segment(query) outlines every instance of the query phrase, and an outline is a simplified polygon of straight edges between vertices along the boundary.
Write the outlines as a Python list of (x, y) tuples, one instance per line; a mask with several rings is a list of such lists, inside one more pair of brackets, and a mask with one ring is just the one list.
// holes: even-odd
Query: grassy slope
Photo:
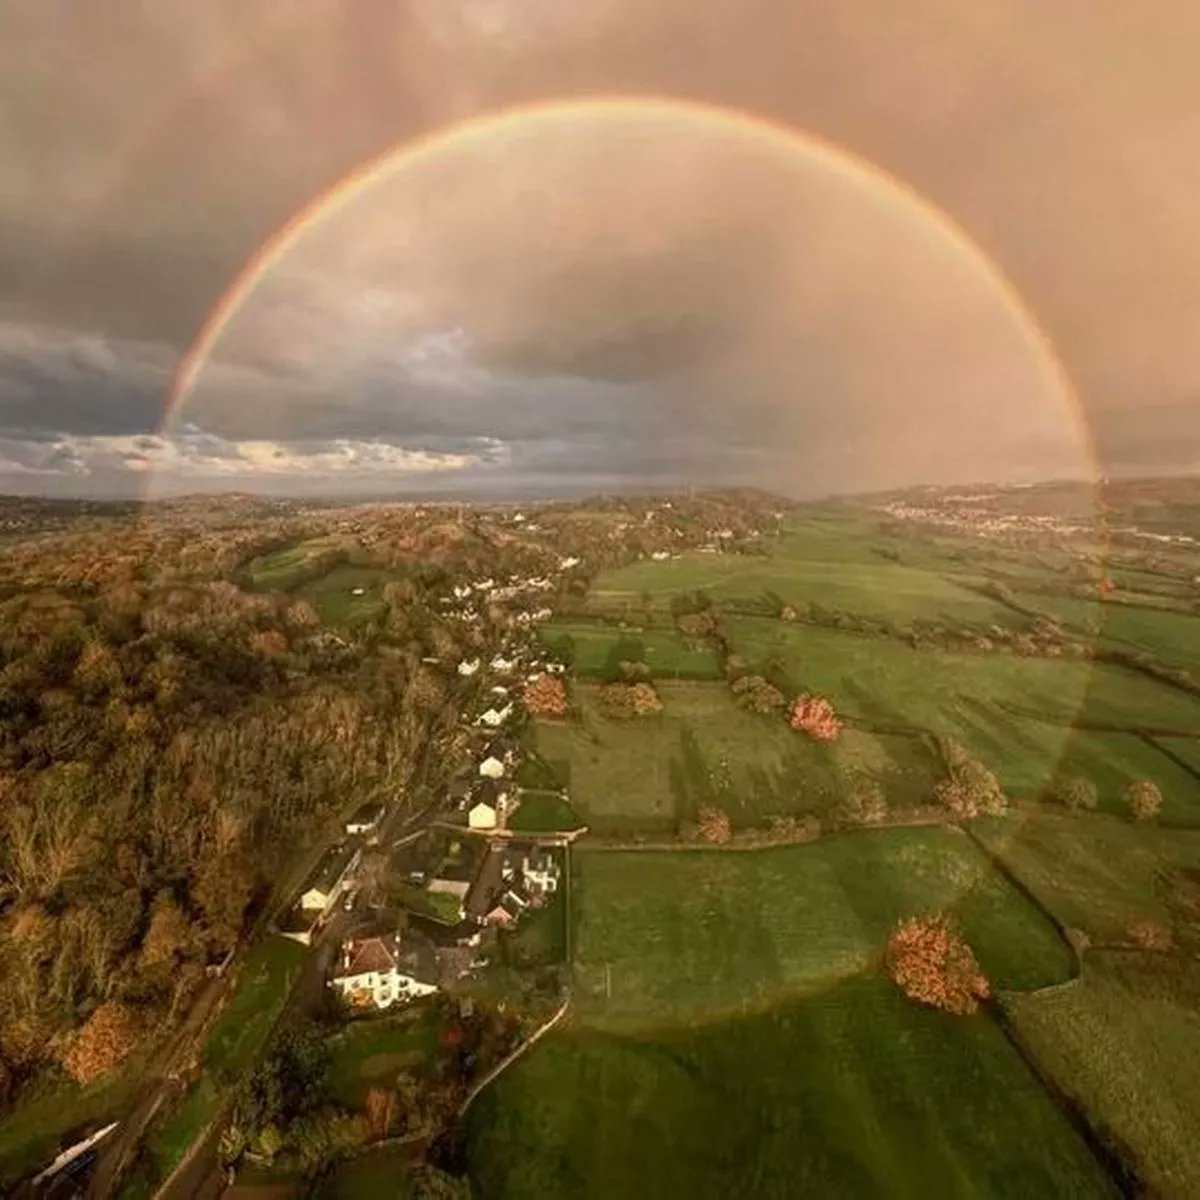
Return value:
[(713, 680), (722, 678), (721, 668), (712, 649), (701, 643), (688, 642), (672, 632), (629, 632), (603, 625), (580, 622), (554, 621), (540, 627), (540, 637), (550, 649), (557, 650), (568, 637), (573, 649), (573, 670), (576, 675), (616, 677), (615, 666), (622, 660), (645, 662), (655, 677)]
[(1200, 832), (1158, 829), (1098, 814), (1079, 815), (1043, 809), (1024, 808), (1011, 817), (981, 821), (973, 827), (979, 836), (1064, 925), (1081, 929), (1097, 942), (1125, 941), (1128, 922), (1144, 916), (1168, 925), (1170, 918), (1160, 884), (1162, 868), (1172, 866), (1200, 867)]
[(566, 1031), (554, 1034), (482, 1096), (470, 1118), (470, 1167), (477, 1195), (510, 1197), (650, 1195), (727, 1196), (1104, 1196), (1108, 1182), (995, 1026), (985, 1015), (959, 1020), (914, 1005), (869, 969), (896, 916), (936, 903), (955, 906), (986, 967), (999, 982), (1025, 987), (1064, 978), (1069, 963), (1064, 948), (1040, 916), (996, 875), (961, 836), (941, 829), (875, 831), (801, 847), (755, 852), (579, 853), (576, 1013)]
[(578, 1029), (553, 1035), (484, 1094), (470, 1116), (472, 1193), (482, 1198), (657, 1196), (777, 1198), (798, 1196), (891, 1197), (1104, 1197), (1113, 1191), (1077, 1135), (1064, 1122), (994, 1023), (983, 1016), (960, 1020), (914, 1006), (878, 977), (863, 977), (811, 998), (739, 1021), (716, 1023), (694, 1032), (628, 1039)]
[(1090, 956), (1079, 984), (1042, 994), (1009, 997), (1006, 1002), (1022, 1038), (1061, 1087), (1081, 1104), (1100, 1129), (1110, 1131), (1132, 1151), (1142, 1176), (1165, 1196), (1188, 1197), (1200, 1196), (1200, 1140), (1196, 1136), (1196, 1121), (1200, 1106), (1200, 983), (1170, 957), (1144, 954), (1110, 953)]
[(719, 803), (737, 826), (762, 824), (769, 815), (829, 811), (845, 794), (851, 771), (879, 779), (896, 806), (924, 801), (936, 776), (929, 754), (916, 739), (849, 731), (833, 745), (819, 745), (789, 729), (781, 716), (763, 717), (738, 708), (724, 684), (662, 684), (663, 714), (627, 721), (605, 719), (596, 709), (594, 690), (578, 684), (573, 692), (583, 714), (581, 723), (540, 723), (536, 731), (537, 749), (570, 786), (573, 803), (593, 829), (671, 831), (678, 821), (691, 819), (700, 803)]
[[(383, 587), (391, 577), (382, 567), (344, 565), (336, 567), (327, 573), (300, 586), (295, 593), (296, 598), (309, 601), (326, 624), (350, 626), (366, 621), (377, 615), (384, 608)], [(364, 588), (364, 595), (353, 596), (353, 588)]]

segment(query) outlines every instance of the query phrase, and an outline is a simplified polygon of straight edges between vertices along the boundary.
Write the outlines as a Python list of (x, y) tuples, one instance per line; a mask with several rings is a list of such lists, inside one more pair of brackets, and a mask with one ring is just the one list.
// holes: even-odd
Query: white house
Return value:
[(352, 835), (364, 835), (373, 832), (377, 827), (383, 815), (383, 807), (378, 804), (365, 803), (358, 808), (347, 821), (345, 827), (347, 834)]
[(512, 670), (516, 665), (516, 660), (504, 658), (503, 655), (497, 654), (491, 661), (490, 665), (493, 670), (501, 672), (507, 672)]
[(326, 912), (330, 909), (344, 890), (361, 858), (361, 848), (347, 845), (333, 848), (325, 854), (300, 897), (299, 903), (302, 910)]
[(346, 940), (342, 945), (339, 962), (330, 983), (352, 1006), (384, 1009), (438, 991), (431, 978), (432, 972), (420, 969), (416, 954), (403, 955), (399, 935), (388, 935)]
[(472, 829), (487, 830), (494, 829), (497, 824), (497, 811), (493, 806), (481, 801), (472, 807), (468, 813), (468, 827)]
[(578, 565), (581, 561), (578, 557), (572, 556), (561, 558), (559, 565), (561, 570), (566, 570)]
[(351, 589), (351, 595), (358, 597), (365, 594), (365, 588), (360, 586)]
[(493, 756), (489, 756), (479, 764), (479, 774), (484, 777), (493, 779), (497, 779), (503, 776), (505, 772), (504, 763), (500, 760)]
[(494, 728), (499, 727), (511, 714), (513, 706), (510, 702), (499, 709), (492, 707), (481, 714), (477, 719), (477, 723)]
[(668, 559), (670, 556), (668, 551), (654, 551), (650, 557), (656, 561), (662, 561)]
[(479, 669), (481, 660), (477, 659), (463, 660), (458, 663), (457, 670), (459, 675), (465, 677), (473, 676)]

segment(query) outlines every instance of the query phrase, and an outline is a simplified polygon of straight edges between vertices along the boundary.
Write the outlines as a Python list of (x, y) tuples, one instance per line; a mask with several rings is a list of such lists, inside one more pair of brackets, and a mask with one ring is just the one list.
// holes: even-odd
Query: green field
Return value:
[(653, 716), (630, 720), (611, 720), (597, 711), (595, 690), (588, 685), (575, 685), (575, 698), (582, 714), (579, 722), (539, 722), (535, 734), (537, 752), (570, 788), (571, 801), (590, 828), (611, 832), (673, 832), (681, 821), (692, 820), (702, 803), (724, 807), (736, 827), (759, 826), (771, 816), (829, 812), (844, 798), (855, 777), (878, 779), (896, 808), (926, 801), (936, 777), (932, 755), (918, 739), (848, 730), (834, 743), (823, 746), (790, 730), (781, 716), (762, 716), (740, 709), (724, 684), (664, 683), (658, 687), (665, 711)]
[(323, 557), (341, 551), (349, 551), (353, 544), (337, 535), (306, 540), (256, 557), (245, 564), (244, 570), (253, 587), (262, 590), (288, 591), (313, 575)]
[(1200, 1196), (1200, 1139), (1196, 1135), (1200, 1098), (1200, 985), (1176, 958), (1156, 954), (1110, 953), (1090, 955), (1079, 983), (1041, 994), (1007, 997), (1006, 1004), (1021, 1036), (1043, 1067), (1086, 1112), (1097, 1129), (1127, 1149), (1141, 1176), (1158, 1194), (1183, 1197)]
[(716, 850), (581, 852), (576, 854), (575, 1004), (590, 1024), (612, 1028), (669, 1025), (751, 1011), (822, 988), (873, 966), (896, 920), (917, 911), (946, 909), (956, 914), (986, 973), (998, 987), (1030, 988), (1067, 979), (1072, 958), (1052, 926), (992, 869), (983, 855), (958, 830), (936, 827), (860, 831), (801, 846), (742, 852)]
[(522, 791), (520, 802), (516, 810), (508, 819), (508, 828), (520, 832), (539, 832), (568, 831), (576, 829), (583, 823), (573, 807), (557, 793), (544, 791), (540, 792)]
[(395, 1016), (361, 1020), (352, 1024), (330, 1041), (331, 1061), (329, 1076), (329, 1092), (337, 1102), (355, 1110), (361, 1109), (367, 1093), (373, 1085), (392, 1085), (398, 1072), (409, 1070), (426, 1060), (436, 1046), (436, 1020), (428, 1007), (416, 1007)]
[[(295, 598), (310, 602), (325, 624), (351, 626), (368, 621), (381, 613), (384, 608), (383, 587), (393, 576), (382, 567), (343, 565), (303, 584), (294, 591)], [(357, 596), (353, 594), (356, 588), (363, 588), (363, 594)]]
[(619, 679), (619, 662), (632, 661), (646, 664), (655, 678), (714, 680), (722, 678), (722, 669), (712, 648), (700, 642), (689, 641), (671, 631), (630, 631), (598, 623), (554, 621), (541, 627), (540, 635), (547, 648), (571, 663), (575, 675)]
[(818, 995), (737, 1021), (719, 1021), (695, 1030), (668, 1030), (651, 1037), (619, 1037), (577, 1028), (553, 1035), (482, 1095), (469, 1116), (469, 1162), (474, 1196), (511, 1198), (652, 1196), (789, 1198), (794, 1197), (1013, 1197), (1073, 1197), (1082, 1200), (1116, 1195), (1104, 1173), (991, 1020), (983, 1016), (959, 1020), (913, 1005), (878, 977), (859, 977)]
[(996, 874), (962, 835), (942, 828), (862, 832), (805, 846), (761, 851), (578, 852), (575, 1012), (568, 1028), (554, 1034), (485, 1092), (471, 1113), (469, 1151), (473, 1186), (480, 1197), (665, 1195), (712, 1196), (1105, 1196), (1113, 1193), (1098, 1166), (987, 1015), (952, 1019), (904, 999), (876, 970), (879, 952), (897, 917), (938, 905), (955, 911), (995, 984), (1024, 988), (1067, 978), (1071, 958), (1050, 924)]
[(1075, 814), (1028, 806), (1007, 817), (981, 820), (972, 829), (1064, 926), (1078, 928), (1100, 944), (1125, 941), (1129, 921), (1147, 917), (1169, 926), (1172, 917), (1166, 900), (1164, 872), (1174, 868), (1200, 868), (1200, 831), (1164, 829), (1140, 825), (1100, 814)]
[(342, 1165), (330, 1176), (322, 1180), (311, 1194), (320, 1200), (403, 1200), (413, 1194), (409, 1181), (412, 1153), (404, 1147), (388, 1147), (367, 1153)]
[(738, 601), (754, 603), (769, 595), (792, 605), (817, 604), (907, 626), (914, 621), (985, 626), (995, 623), (1014, 627), (1022, 619), (1006, 606), (971, 589), (979, 578), (968, 570), (958, 579), (937, 568), (911, 566), (872, 555), (870, 543), (795, 534), (768, 545), (769, 555), (707, 554), (693, 552), (665, 562), (643, 561), (599, 574), (588, 597), (596, 611), (638, 612), (650, 600), (650, 611), (666, 606), (676, 594), (703, 590), (719, 604), (737, 606)]

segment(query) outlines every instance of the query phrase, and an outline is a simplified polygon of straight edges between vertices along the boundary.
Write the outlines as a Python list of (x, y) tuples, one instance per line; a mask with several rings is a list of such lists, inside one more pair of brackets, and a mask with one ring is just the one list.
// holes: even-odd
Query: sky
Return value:
[[(290, 494), (535, 494), (681, 483), (753, 483), (801, 496), (924, 483), (1200, 470), (1200, 76), (1200, 7), (1182, 0), (1135, 6), (1115, 0), (871, 0), (518, 0), (284, 1), (0, 0), (0, 491), (77, 495), (151, 495), (224, 489)], [(226, 318), (169, 404), (180, 363), (224, 296)], [(386, 164), (337, 203), (312, 206), (332, 187), (375, 159)], [(282, 226), (308, 209), (262, 271), (247, 277), (246, 264)], [(478, 126), (489, 115), (536, 104), (538, 114)], [(639, 105), (603, 103), (612, 95), (655, 98)]]

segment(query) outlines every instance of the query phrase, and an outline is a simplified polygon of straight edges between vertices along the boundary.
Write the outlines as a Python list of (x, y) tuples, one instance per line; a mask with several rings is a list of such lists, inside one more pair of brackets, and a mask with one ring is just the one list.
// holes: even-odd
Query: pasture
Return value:
[[(381, 613), (385, 606), (383, 587), (394, 576), (383, 568), (366, 565), (346, 565), (338, 566), (300, 585), (293, 593), (296, 599), (305, 600), (312, 604), (323, 622), (330, 625), (353, 626), (368, 621)], [(362, 595), (353, 594), (361, 587)]]
[(985, 856), (958, 830), (942, 827), (858, 831), (805, 845), (740, 852), (715, 850), (611, 851), (578, 849), (575, 876), (575, 1003), (588, 1025), (621, 1030), (660, 1028), (756, 1011), (829, 986), (875, 966), (896, 921), (917, 911), (944, 910), (954, 913), (989, 977), (997, 987), (1032, 988), (1067, 979), (1071, 956), (1052, 925), (990, 866)]
[(941, 828), (867, 831), (796, 847), (736, 853), (713, 850), (618, 852), (580, 849), (576, 857), (576, 1009), (567, 1028), (552, 1035), (483, 1094), (469, 1117), (469, 1166), (479, 1196), (748, 1195), (1108, 1196), (1113, 1192), (1098, 1165), (989, 1017), (953, 1018), (907, 1001), (877, 970), (880, 951), (898, 917), (938, 906), (956, 913), (983, 966), (1000, 986), (1031, 987), (1066, 979), (1071, 959), (1050, 924), (999, 876), (961, 833)]
[(601, 623), (551, 621), (539, 628), (539, 634), (547, 649), (569, 663), (577, 676), (619, 679), (619, 664), (623, 661), (645, 663), (654, 678), (717, 680), (722, 678), (722, 669), (712, 648), (703, 642), (687, 640), (672, 630), (625, 630)]
[(1038, 806), (1024, 806), (1008, 817), (983, 819), (972, 826), (975, 833), (1063, 925), (1081, 930), (1097, 944), (1123, 943), (1128, 940), (1127, 927), (1133, 919), (1148, 918), (1170, 927), (1172, 919), (1166, 875), (1173, 868), (1200, 868), (1200, 831), (1161, 829), (1100, 814), (1074, 814)]
[(658, 691), (665, 707), (661, 714), (629, 720), (612, 720), (598, 711), (594, 687), (577, 684), (573, 692), (581, 714), (579, 722), (538, 722), (533, 735), (537, 752), (570, 791), (573, 805), (590, 828), (606, 832), (674, 832), (681, 822), (693, 820), (701, 804), (724, 807), (735, 827), (761, 826), (773, 815), (830, 814), (861, 778), (879, 781), (893, 806), (900, 808), (927, 801), (937, 772), (932, 755), (919, 739), (848, 730), (833, 744), (821, 745), (789, 729), (782, 715), (763, 716), (740, 709), (724, 684), (660, 683)]
[(331, 1057), (328, 1083), (330, 1094), (335, 1101), (353, 1110), (360, 1111), (371, 1086), (391, 1086), (400, 1071), (410, 1071), (427, 1060), (436, 1048), (437, 1024), (433, 1009), (418, 1006), (393, 1015), (361, 1020), (350, 1024), (329, 1042)]
[(1021, 1037), (1044, 1070), (1087, 1112), (1094, 1127), (1123, 1148), (1154, 1195), (1185, 1197), (1200, 1195), (1200, 1140), (1196, 1135), (1196, 1115), (1200, 1110), (1200, 983), (1172, 956), (1126, 952), (1090, 953), (1078, 985), (1041, 994), (1007, 996), (1004, 1003)]

